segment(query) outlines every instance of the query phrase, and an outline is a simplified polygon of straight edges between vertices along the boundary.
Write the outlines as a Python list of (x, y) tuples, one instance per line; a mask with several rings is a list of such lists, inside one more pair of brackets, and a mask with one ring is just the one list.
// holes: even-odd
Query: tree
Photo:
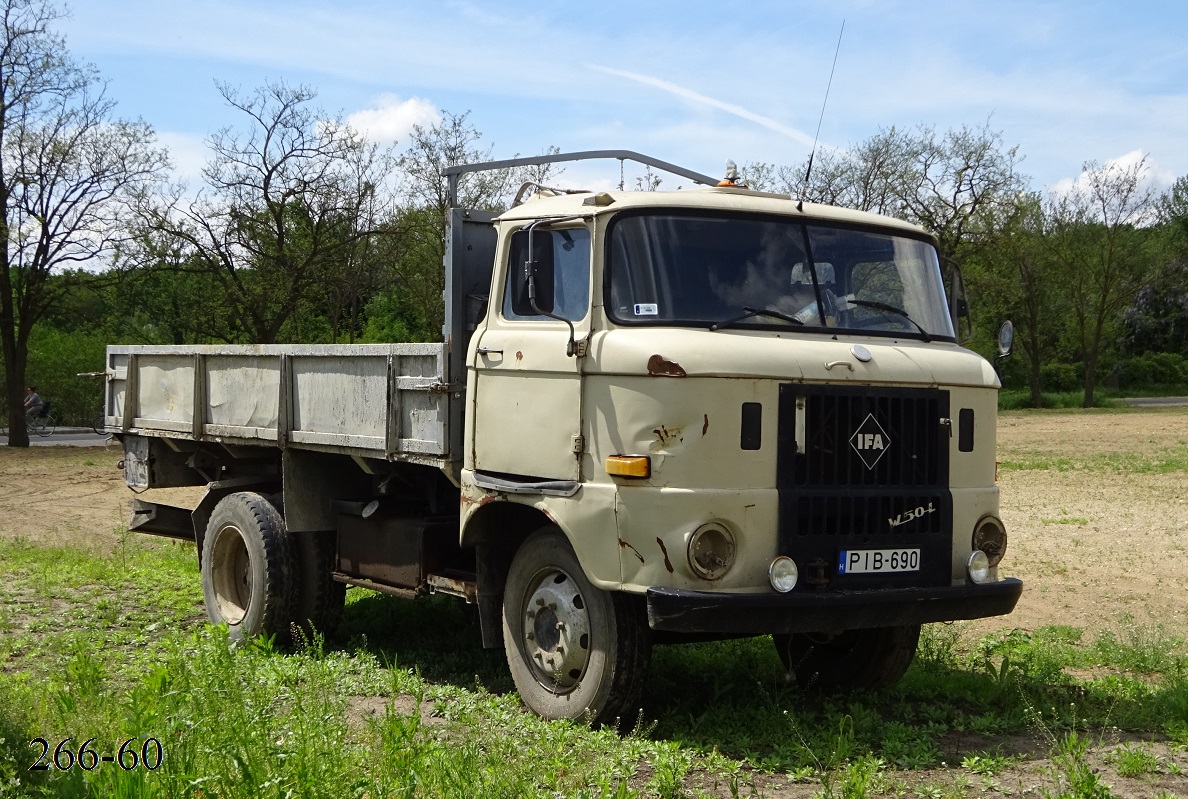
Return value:
[(1150, 235), (1137, 226), (1151, 222), (1153, 207), (1153, 192), (1145, 185), (1146, 157), (1133, 164), (1087, 162), (1078, 180), (1067, 193), (1053, 195), (1049, 202), (1050, 240), (1064, 289), (1070, 300), (1076, 344), (1084, 363), (1083, 407), (1093, 406), (1103, 345), (1112, 335), (1124, 312), (1147, 281), (1150, 269), (1149, 256)]
[[(492, 160), (492, 148), (480, 149), (481, 133), (468, 122), (469, 111), (458, 115), (443, 110), (441, 120), (431, 126), (414, 126), (407, 148), (398, 161), (403, 174), (402, 189), (404, 200), (398, 219), (391, 223), (401, 231), (401, 250), (395, 262), (396, 286), (412, 302), (416, 315), (423, 319), (427, 336), (438, 338), (445, 318), (442, 297), (444, 286), (443, 260), (446, 217), (450, 205), (448, 180), (440, 174), (447, 167)], [(460, 207), (497, 211), (507, 208), (511, 193), (523, 182), (542, 186), (557, 174), (551, 164), (519, 169), (503, 169), (468, 173), (460, 177), (457, 201)], [(550, 148), (545, 154), (557, 153), (556, 148)]]
[(912, 133), (893, 127), (881, 131), (847, 151), (823, 151), (815, 155), (811, 173), (805, 166), (779, 171), (785, 189), (805, 199), (898, 217), (918, 223), (937, 236), (943, 254), (959, 262), (988, 241), (994, 230), (985, 220), (1010, 213), (1010, 206), (1027, 183), (1017, 169), (1020, 160), (1016, 147), (1006, 148), (1000, 132), (991, 129), (988, 122), (979, 128), (964, 126), (939, 136), (932, 127), (920, 126)]
[(22, 407), (30, 336), (36, 323), (56, 304), (67, 284), (48, 280), (55, 270), (108, 258), (127, 237), (130, 211), (168, 167), (166, 153), (154, 147), (154, 131), (144, 122), (113, 119), (114, 102), (105, 96), (105, 87), (92, 66), (74, 62), (62, 38), (50, 28), (63, 15), (53, 4), (39, 0), (0, 0), (0, 225), (0, 343), (3, 353), (11, 446), (29, 446)]
[(309, 105), (317, 95), (307, 87), (290, 87), (279, 81), (246, 93), (223, 83), (216, 86), (228, 104), (250, 120), (247, 133), (226, 128), (210, 137), (212, 156), (203, 171), (205, 187), (195, 200), (185, 203), (176, 196), (173, 204), (156, 212), (152, 225), (175, 239), (182, 263), (198, 265), (213, 275), (223, 292), (234, 329), (241, 338), (252, 343), (275, 343), (298, 309), (311, 300), (315, 286), (324, 289), (323, 298), (330, 297), (329, 288), (357, 263), (358, 249), (363, 241), (380, 234), (379, 222), (390, 208), (385, 189), (392, 165), (390, 157), (339, 119), (326, 119)]
[(1063, 295), (1058, 289), (1058, 278), (1046, 240), (1046, 220), (1042, 198), (1038, 194), (1024, 193), (1018, 195), (1002, 216), (986, 220), (994, 234), (968, 265), (967, 274), (971, 289), (980, 295), (983, 314), (988, 317), (1013, 319), (1016, 331), (1016, 342), (1026, 358), (1031, 405), (1042, 406), (1041, 366), (1052, 356), (1063, 329)]

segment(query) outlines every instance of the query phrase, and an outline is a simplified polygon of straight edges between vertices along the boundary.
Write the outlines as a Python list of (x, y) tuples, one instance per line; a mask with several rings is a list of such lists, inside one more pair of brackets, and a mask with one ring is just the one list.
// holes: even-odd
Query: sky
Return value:
[[(1037, 191), (1067, 186), (1089, 161), (1131, 163), (1145, 156), (1151, 185), (1161, 190), (1188, 173), (1188, 4), (1180, 0), (935, 2), (931, 0), (826, 0), (522, 2), (367, 0), (184, 0), (69, 0), (71, 16), (57, 25), (74, 57), (96, 65), (121, 116), (152, 124), (181, 176), (196, 180), (207, 153), (205, 139), (220, 128), (245, 129), (244, 115), (227, 107), (215, 86), (217, 80), (249, 90), (275, 80), (312, 87), (328, 116), (341, 115), (376, 140), (403, 144), (413, 124), (431, 125), (443, 110), (469, 115), (494, 159), (536, 154), (546, 150), (630, 149), (716, 177), (727, 160), (795, 165), (807, 159), (820, 125), (818, 148), (846, 148), (886, 128), (989, 126), (1023, 157), (1020, 168)], [(619, 183), (619, 165), (612, 163), (569, 166), (559, 182), (598, 189)], [(666, 177), (661, 189), (685, 183)]]

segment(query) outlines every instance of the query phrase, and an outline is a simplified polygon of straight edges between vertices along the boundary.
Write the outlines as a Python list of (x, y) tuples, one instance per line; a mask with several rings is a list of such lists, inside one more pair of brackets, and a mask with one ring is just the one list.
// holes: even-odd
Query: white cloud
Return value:
[[(1153, 158), (1141, 149), (1134, 149), (1119, 156), (1108, 159), (1097, 166), (1097, 171), (1107, 172), (1111, 170), (1128, 171), (1141, 167), (1141, 185), (1155, 194), (1164, 193), (1174, 182), (1177, 176), (1171, 171), (1164, 168)], [(1090, 185), (1088, 172), (1083, 171), (1074, 178), (1066, 177), (1059, 180), (1048, 189), (1050, 193), (1057, 196), (1066, 195), (1072, 192), (1087, 189)]]
[(197, 134), (164, 131), (156, 133), (159, 144), (167, 149), (175, 176), (190, 183), (201, 177), (201, 171), (207, 160), (209, 155), (204, 137)]
[(440, 116), (434, 104), (422, 98), (413, 97), (403, 101), (395, 94), (385, 93), (376, 99), (374, 107), (361, 110), (349, 115), (346, 120), (352, 127), (366, 135), (370, 139), (384, 144), (395, 143), (406, 138), (415, 125), (431, 126), (440, 121)]
[(813, 138), (802, 131), (751, 111), (738, 105), (722, 101), (696, 92), (692, 90), (658, 78), (633, 72), (596, 65), (589, 65), (594, 69), (609, 75), (624, 78), (665, 91), (695, 103), (715, 108), (755, 123), (807, 146), (813, 145)]

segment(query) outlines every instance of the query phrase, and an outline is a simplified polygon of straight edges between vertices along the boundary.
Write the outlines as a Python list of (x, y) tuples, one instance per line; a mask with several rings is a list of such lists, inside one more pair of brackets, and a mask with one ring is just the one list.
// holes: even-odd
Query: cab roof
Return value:
[(498, 216), (496, 220), (506, 222), (526, 221), (546, 217), (610, 215), (624, 210), (663, 208), (708, 210), (779, 215), (818, 221), (866, 225), (896, 230), (918, 237), (934, 238), (922, 227), (891, 217), (828, 205), (795, 201), (789, 195), (761, 192), (735, 187), (710, 187), (671, 191), (626, 191), (584, 192), (568, 194), (538, 194)]

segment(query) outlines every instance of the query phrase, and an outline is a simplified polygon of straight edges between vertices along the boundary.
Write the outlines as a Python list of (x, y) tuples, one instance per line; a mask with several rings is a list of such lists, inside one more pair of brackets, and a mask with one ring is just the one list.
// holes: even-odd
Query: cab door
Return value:
[(575, 483), (580, 480), (582, 357), (566, 354), (572, 338), (581, 342), (590, 332), (591, 235), (585, 226), (532, 231), (532, 256), (534, 260), (535, 309), (531, 302), (525, 264), (529, 256), (528, 231), (516, 231), (505, 250), (501, 296), (492, 297), (492, 310), (474, 351), (474, 465), (477, 478), (494, 478), (528, 486), (546, 483)]

